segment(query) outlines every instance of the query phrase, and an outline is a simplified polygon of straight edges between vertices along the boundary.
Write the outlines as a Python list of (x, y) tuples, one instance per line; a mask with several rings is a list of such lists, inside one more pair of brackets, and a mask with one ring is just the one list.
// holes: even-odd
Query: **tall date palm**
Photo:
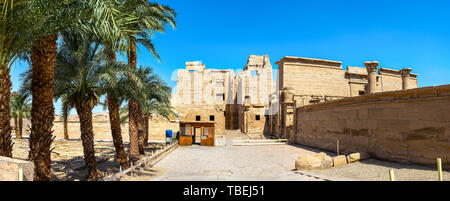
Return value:
[(79, 117), (80, 125), (81, 137), (86, 165), (88, 168), (88, 175), (86, 180), (98, 180), (102, 178), (103, 174), (96, 168), (96, 162), (94, 144), (94, 136), (92, 118), (92, 109), (99, 101), (100, 93), (98, 84), (101, 79), (101, 75), (106, 71), (105, 67), (100, 65), (100, 61), (98, 60), (99, 44), (88, 40), (83, 40), (79, 35), (70, 33), (63, 33), (61, 39), (62, 42), (60, 50), (58, 52), (56, 61), (55, 98), (61, 98), (68, 102), (71, 106), (75, 108)]
[(52, 179), (50, 160), (51, 162), (50, 148), (52, 141), (52, 128), (54, 117), (53, 97), (55, 84), (55, 65), (58, 46), (57, 47), (58, 34), (63, 31), (79, 31), (88, 35), (93, 34), (103, 38), (112, 44), (118, 43), (112, 39), (120, 36), (124, 37), (135, 32), (130, 32), (123, 28), (129, 23), (133, 23), (133, 17), (129, 15), (120, 12), (120, 3), (115, 0), (100, 0), (96, 1), (86, 0), (31, 0), (27, 5), (27, 12), (23, 20), (26, 24), (33, 25), (26, 31), (32, 35), (25, 40), (32, 41), (30, 55), (32, 66), (32, 82), (31, 86), (32, 98), (30, 145), (30, 160), (34, 162), (35, 168), (34, 180), (43, 181)]
[(28, 119), (30, 116), (30, 112), (31, 108), (30, 99), (28, 95), (15, 92), (12, 95), (10, 103), (11, 109), (11, 115), (14, 119), (15, 125), (15, 130), (16, 138), (18, 139), (22, 139), (23, 124), (23, 120), (24, 118)]
[[(151, 37), (155, 32), (165, 32), (166, 25), (170, 24), (174, 29), (176, 25), (175, 19), (176, 15), (176, 11), (168, 6), (164, 6), (153, 2), (149, 2), (146, 0), (125, 0), (124, 12), (129, 13), (137, 18), (137, 23), (131, 24), (130, 29), (138, 31), (137, 34), (127, 37), (127, 56), (129, 65), (136, 67), (137, 61), (137, 44), (141, 44), (146, 48), (159, 60), (159, 56), (152, 42)], [(130, 145), (130, 156), (135, 160), (139, 158), (139, 154), (143, 154), (143, 148), (144, 144), (141, 143), (144, 137), (144, 132), (142, 108), (135, 99), (130, 99), (128, 103), (129, 113), (129, 123)]]
[(12, 147), (10, 117), (10, 91), (12, 86), (10, 72), (13, 64), (22, 54), (28, 50), (30, 43), (26, 40), (28, 33), (26, 30), (28, 23), (24, 22), (22, 16), (26, 14), (28, 0), (2, 0), (0, 3), (1, 14), (0, 12), (0, 156), (12, 157)]
[(137, 89), (142, 90), (138, 93), (144, 94), (139, 102), (142, 108), (143, 122), (143, 126), (144, 134), (142, 138), (140, 138), (140, 143), (138, 144), (143, 144), (144, 147), (149, 145), (148, 144), (149, 124), (149, 120), (152, 114), (156, 114), (164, 117), (168, 119), (171, 116), (176, 116), (176, 115), (173, 109), (170, 105), (170, 98), (171, 90), (164, 81), (159, 78), (155, 73), (154, 75), (152, 68), (147, 67), (147, 68), (140, 67), (137, 71), (137, 75), (142, 82), (142, 84), (145, 86)]

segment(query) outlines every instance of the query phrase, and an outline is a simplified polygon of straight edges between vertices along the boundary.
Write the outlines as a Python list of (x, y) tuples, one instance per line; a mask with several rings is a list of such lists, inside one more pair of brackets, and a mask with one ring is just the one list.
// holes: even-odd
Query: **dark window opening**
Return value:
[(224, 115), (226, 118), (226, 111), (224, 111)]
[(214, 115), (210, 115), (210, 117), (209, 115), (210, 121), (214, 121), (215, 120), (215, 116)]
[(364, 95), (365, 93), (365, 91), (359, 91), (359, 95)]
[(201, 116), (199, 115), (196, 116), (196, 121), (200, 121), (201, 120)]
[(260, 120), (260, 115), (256, 115), (255, 118), (256, 120)]

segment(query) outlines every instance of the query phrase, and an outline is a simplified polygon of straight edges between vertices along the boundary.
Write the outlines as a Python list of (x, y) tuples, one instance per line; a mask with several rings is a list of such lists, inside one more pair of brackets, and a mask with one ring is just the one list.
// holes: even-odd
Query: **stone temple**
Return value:
[(282, 138), (289, 138), (292, 134), (294, 115), (294, 111), (296, 107), (349, 97), (353, 97), (371, 93), (383, 92), (417, 88), (417, 74), (411, 73), (411, 69), (407, 68), (396, 70), (378, 66), (378, 62), (366, 62), (364, 67), (347, 66), (345, 71), (342, 66), (342, 62), (319, 59), (287, 56), (276, 62), (278, 66), (278, 81), (273, 79), (273, 72), (271, 63), (268, 55), (250, 55), (245, 66), (242, 71), (236, 73), (232, 70), (208, 69), (200, 61), (186, 62), (186, 69), (179, 70), (176, 92), (172, 97), (172, 103), (179, 114), (179, 121), (192, 122), (215, 122), (215, 136), (225, 135), (225, 130), (234, 130), (238, 129), (251, 138), (264, 138), (270, 136)]

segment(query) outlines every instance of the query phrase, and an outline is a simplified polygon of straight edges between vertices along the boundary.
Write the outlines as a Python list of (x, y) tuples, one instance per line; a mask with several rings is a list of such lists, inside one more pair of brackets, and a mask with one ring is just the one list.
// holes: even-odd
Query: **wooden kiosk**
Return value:
[(193, 144), (198, 144), (202, 146), (214, 146), (214, 139), (215, 123), (211, 122), (180, 122), (180, 128), (179, 145), (182, 146), (190, 146)]

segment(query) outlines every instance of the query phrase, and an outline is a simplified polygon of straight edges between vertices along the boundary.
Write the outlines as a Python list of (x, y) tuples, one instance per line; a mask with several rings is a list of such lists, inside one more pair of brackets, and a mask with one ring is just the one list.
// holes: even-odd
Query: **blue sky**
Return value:
[[(175, 30), (169, 29), (165, 34), (156, 34), (154, 42), (162, 60), (159, 64), (149, 52), (141, 47), (137, 65), (150, 66), (174, 88), (177, 82), (169, 80), (173, 71), (184, 67), (186, 61), (203, 61), (207, 68), (232, 69), (241, 69), (245, 66), (248, 55), (269, 55), (273, 67), (277, 68), (276, 62), (284, 56), (297, 56), (342, 61), (344, 69), (348, 66), (362, 66), (365, 61), (380, 61), (380, 67), (398, 69), (409, 67), (413, 69), (413, 73), (419, 74), (419, 87), (435, 85), (450, 84), (450, 14), (450, 0), (409, 1), (397, 0), (358, 0), (312, 0), (306, 1), (292, 0), (160, 0), (158, 2), (171, 6), (178, 12), (177, 21), (178, 25)], [(18, 89), (20, 82), (17, 76), (28, 67), (22, 63), (16, 63), (12, 71), (13, 89)], [(60, 106), (57, 102), (55, 112), (60, 113)], [(102, 108), (97, 107), (94, 112), (99, 112)]]

